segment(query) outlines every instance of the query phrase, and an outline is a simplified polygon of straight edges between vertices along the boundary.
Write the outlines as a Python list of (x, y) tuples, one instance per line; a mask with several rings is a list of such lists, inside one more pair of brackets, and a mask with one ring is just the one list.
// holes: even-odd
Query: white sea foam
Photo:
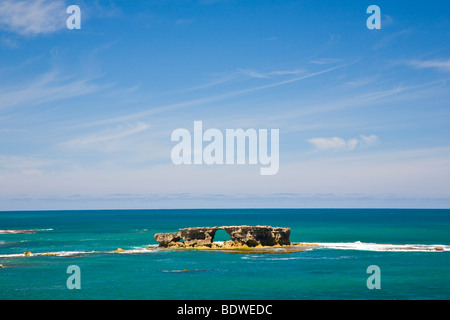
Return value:
[(33, 255), (40, 256), (44, 256), (51, 255), (63, 257), (68, 256), (80, 255), (96, 253), (98, 251), (61, 251), (59, 252), (50, 252), (41, 254), (37, 253), (38, 254), (31, 254)]
[(417, 244), (389, 244), (367, 243), (358, 241), (354, 242), (347, 242), (325, 243), (314, 243), (323, 248), (335, 249), (350, 250), (376, 251), (387, 252), (385, 251), (408, 252), (431, 252), (450, 251), (450, 246), (446, 245), (436, 244), (431, 245)]
[(269, 261), (276, 261), (297, 260), (334, 260), (349, 259), (353, 258), (350, 256), (328, 257), (321, 256), (317, 257), (306, 256), (302, 255), (297, 256), (285, 257), (268, 257), (264, 255), (257, 255), (253, 256), (245, 256), (241, 257), (241, 259), (246, 260), (253, 260), (262, 261), (260, 260)]
[(153, 252), (158, 250), (153, 247), (157, 247), (159, 245), (149, 245), (144, 247), (136, 247), (132, 249), (124, 250), (100, 251), (66, 251), (44, 252), (28, 252), (9, 254), (0, 254), (0, 258), (8, 259), (9, 258), (34, 257), (50, 256), (67, 257), (80, 255), (84, 255), (97, 253), (102, 254), (106, 253), (129, 254), (137, 254), (148, 253)]
[(23, 252), (22, 254), (6, 254), (0, 255), (0, 258), (17, 258), (22, 257), (24, 256)]
[(29, 257), (50, 256), (54, 256), (65, 257), (79, 255), (89, 254), (99, 252), (97, 251), (57, 251), (55, 252), (47, 252), (35, 253), (29, 252), (10, 254), (4, 254), (0, 255), (0, 258), (6, 258), (4, 259), (11, 258)]
[[(345, 250), (358, 250), (367, 251), (390, 252), (435, 252), (450, 251), (450, 245), (435, 244), (431, 245), (419, 244), (389, 244), (367, 243), (358, 241), (354, 242), (319, 243), (310, 243), (318, 246), (317, 249), (323, 248)], [(96, 253), (108, 253), (131, 254), (139, 254), (155, 252), (158, 245), (150, 245), (143, 247), (134, 247), (136, 248), (120, 251), (67, 251), (45, 252), (35, 253), (29, 252), (9, 254), (1, 254), (0, 257), (5, 259), (12, 258), (30, 257), (51, 256), (67, 257), (80, 255), (84, 255)], [(306, 257), (272, 257), (270, 258), (264, 257), (264, 260), (284, 260), (301, 259)], [(244, 259), (260, 259), (264, 256), (258, 255), (247, 255), (240, 258)]]
[(0, 230), (0, 234), (29, 234), (38, 232), (43, 231), (51, 231), (55, 229), (47, 228), (49, 229), (14, 229), (4, 230)]
[(274, 261), (278, 261), (293, 260), (297, 260), (302, 258), (300, 257), (278, 257), (276, 258), (264, 258), (264, 260)]
[(119, 253), (126, 254), (134, 254), (147, 253), (154, 250), (144, 248), (133, 248), (135, 249), (124, 250), (123, 252), (119, 252)]
[(156, 244), (152, 244), (142, 247), (135, 247), (131, 249), (120, 251), (116, 253), (129, 254), (135, 254), (148, 253), (156, 251), (156, 247), (160, 246)]

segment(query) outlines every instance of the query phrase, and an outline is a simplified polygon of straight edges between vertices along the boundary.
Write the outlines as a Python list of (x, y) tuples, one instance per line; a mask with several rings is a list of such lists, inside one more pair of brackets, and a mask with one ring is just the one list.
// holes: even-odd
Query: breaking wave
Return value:
[[(318, 249), (328, 249), (351, 250), (387, 252), (437, 252), (450, 251), (450, 245), (434, 244), (430, 245), (420, 244), (389, 244), (367, 243), (356, 241), (357, 242), (315, 243), (307, 243), (313, 247), (307, 249), (307, 251)], [(66, 251), (44, 252), (28, 252), (9, 254), (0, 254), (0, 259), (28, 257), (42, 257), (47, 256), (70, 257), (82, 256), (92, 254), (108, 254), (112, 253), (117, 254), (143, 254), (160, 251), (157, 245), (148, 245), (144, 247), (137, 247), (130, 249), (124, 250), (120, 248), (116, 250), (108, 251)], [(264, 260), (291, 260), (301, 258), (299, 257), (273, 257), (269, 258), (265, 257)], [(261, 259), (261, 255), (246, 255), (241, 259)], [(35, 231), (39, 229), (31, 229)]]
[(367, 243), (358, 241), (354, 242), (348, 242), (326, 243), (314, 243), (323, 248), (333, 249), (350, 250), (374, 251), (383, 252), (393, 252), (391, 251), (400, 252), (433, 252), (450, 251), (450, 246), (446, 245), (436, 244), (429, 245), (419, 244), (389, 244)]
[(4, 230), (0, 230), (0, 234), (30, 234), (43, 231), (50, 231), (55, 230), (50, 228), (48, 229), (16, 229)]
[(66, 251), (44, 252), (28, 252), (9, 254), (0, 254), (0, 258), (6, 259), (10, 258), (33, 257), (58, 256), (56, 257), (71, 257), (82, 256), (90, 254), (106, 254), (110, 253), (125, 254), (141, 254), (153, 252), (159, 250), (151, 245), (146, 247), (140, 247), (127, 250), (119, 249), (111, 251)]
[(12, 258), (29, 257), (50, 256), (58, 256), (63, 257), (78, 256), (97, 252), (95, 251), (58, 251), (56, 252), (49, 252), (35, 253), (29, 252), (10, 254), (2, 254), (1, 253), (0, 258)]

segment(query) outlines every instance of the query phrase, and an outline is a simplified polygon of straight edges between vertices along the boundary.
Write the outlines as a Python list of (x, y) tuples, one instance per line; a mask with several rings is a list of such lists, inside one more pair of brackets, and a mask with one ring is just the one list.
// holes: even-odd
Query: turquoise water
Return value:
[[(131, 254), (105, 253), (97, 251), (122, 249), (129, 250), (157, 244), (153, 237), (156, 232), (172, 232), (184, 227), (230, 225), (267, 225), (291, 228), (291, 242), (350, 243), (359, 249), (359, 243), (441, 245), (450, 245), (450, 210), (343, 209), (252, 209), (212, 210), (148, 210), (78, 211), (0, 212), (0, 262), (4, 267), (0, 269), (0, 299), (450, 299), (450, 251), (434, 252), (383, 250), (348, 250), (324, 248), (294, 253), (246, 254), (211, 251), (178, 251), (154, 250)], [(81, 290), (68, 290), (66, 268), (71, 265), (78, 265), (81, 271)], [(381, 271), (381, 289), (368, 290), (366, 268), (371, 265), (378, 265)], [(92, 251), (96, 252), (80, 256), (38, 256), (24, 257), (23, 252), (42, 253), (49, 252)], [(15, 229), (29, 230), (34, 233), (5, 233)], [(218, 234), (216, 240), (226, 240), (227, 236)]]

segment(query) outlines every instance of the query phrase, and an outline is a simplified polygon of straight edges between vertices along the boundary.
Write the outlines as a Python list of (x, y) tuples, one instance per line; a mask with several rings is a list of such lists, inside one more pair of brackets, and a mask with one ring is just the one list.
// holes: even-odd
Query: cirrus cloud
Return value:
[(369, 146), (375, 145), (379, 142), (379, 138), (375, 135), (366, 136), (361, 134), (360, 137), (346, 140), (342, 138), (338, 137), (325, 138), (321, 137), (309, 139), (308, 142), (312, 144), (315, 148), (314, 152), (315, 151), (324, 151), (328, 150), (337, 151), (351, 151), (358, 147)]
[(406, 63), (418, 69), (425, 69), (430, 68), (438, 70), (444, 72), (450, 72), (450, 59), (442, 60), (411, 60)]
[(66, 6), (64, 1), (60, 0), (55, 1), (45, 0), (28, 1), (6, 0), (2, 0), (0, 3), (0, 29), (23, 35), (27, 35), (48, 34), (59, 30), (65, 28), (66, 12)]

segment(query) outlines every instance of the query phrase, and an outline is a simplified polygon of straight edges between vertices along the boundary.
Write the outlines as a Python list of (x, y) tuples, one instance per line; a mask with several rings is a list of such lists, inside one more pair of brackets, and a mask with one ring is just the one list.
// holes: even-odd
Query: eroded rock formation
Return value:
[(161, 247), (198, 247), (202, 246), (211, 247), (213, 244), (215, 234), (217, 230), (224, 230), (231, 236), (231, 241), (226, 242), (228, 246), (242, 246), (255, 247), (260, 245), (265, 246), (286, 245), (290, 245), (290, 228), (285, 228), (265, 226), (218, 226), (214, 227), (205, 227), (185, 228), (181, 229), (177, 232), (167, 233), (157, 233), (154, 237), (159, 242)]
[(155, 240), (159, 242), (160, 244), (160, 246), (167, 246), (171, 243), (175, 243), (180, 241), (181, 237), (181, 233), (179, 232), (176, 232), (172, 233), (158, 233), (154, 235)]

